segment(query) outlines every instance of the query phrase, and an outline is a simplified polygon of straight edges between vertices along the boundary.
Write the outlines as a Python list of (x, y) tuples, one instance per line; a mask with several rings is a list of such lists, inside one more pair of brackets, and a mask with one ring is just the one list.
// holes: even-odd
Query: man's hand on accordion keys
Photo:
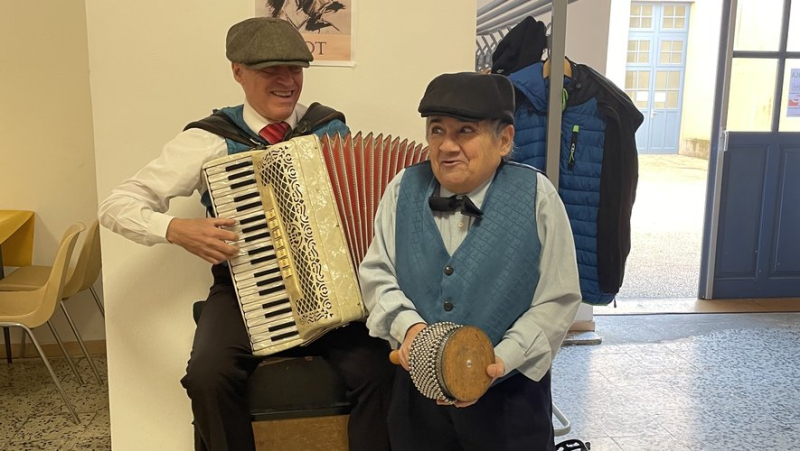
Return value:
[(236, 246), (231, 245), (226, 242), (234, 242), (238, 240), (237, 234), (221, 227), (233, 227), (237, 220), (221, 218), (205, 218), (189, 219), (173, 218), (167, 229), (166, 239), (171, 243), (179, 245), (189, 252), (213, 264), (221, 263), (235, 256), (239, 250)]

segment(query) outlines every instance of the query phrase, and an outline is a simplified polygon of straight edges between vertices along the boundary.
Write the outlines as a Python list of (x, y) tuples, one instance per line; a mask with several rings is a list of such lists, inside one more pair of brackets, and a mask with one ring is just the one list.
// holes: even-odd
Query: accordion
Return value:
[(370, 134), (363, 138), (360, 133), (354, 136), (303, 136), (259, 150), (231, 155), (205, 163), (202, 170), (216, 217), (237, 219), (237, 225), (231, 229), (239, 235), (239, 254), (227, 261), (254, 355), (264, 356), (309, 343), (326, 332), (366, 316), (357, 279), (357, 268), (371, 243), (375, 212), (388, 182), (403, 168), (427, 159), (428, 150), (420, 144)]

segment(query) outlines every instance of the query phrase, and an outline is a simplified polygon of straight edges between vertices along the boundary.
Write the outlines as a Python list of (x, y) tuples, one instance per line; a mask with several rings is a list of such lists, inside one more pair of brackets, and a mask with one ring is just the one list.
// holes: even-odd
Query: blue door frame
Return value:
[[(734, 51), (732, 47), (736, 14), (737, 0), (724, 0), (717, 86), (709, 167), (708, 189), (699, 292), (699, 297), (705, 299), (740, 298), (800, 297), (800, 175), (800, 133), (780, 132), (780, 114), (783, 92), (786, 58), (800, 58), (800, 52), (787, 51), (788, 24), (792, 0), (784, 0), (781, 42), (778, 51)], [(725, 132), (732, 62), (734, 58), (765, 58), (777, 63), (771, 130), (764, 132)]]

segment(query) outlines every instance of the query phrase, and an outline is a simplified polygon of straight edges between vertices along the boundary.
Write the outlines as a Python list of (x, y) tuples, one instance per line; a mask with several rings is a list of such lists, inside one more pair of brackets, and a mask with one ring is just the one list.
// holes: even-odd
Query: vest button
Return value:
[(449, 275), (453, 274), (454, 270), (454, 269), (452, 266), (448, 265), (446, 266), (445, 266), (443, 271), (445, 275)]
[(446, 301), (443, 306), (444, 310), (449, 312), (450, 311), (452, 310), (454, 306), (452, 302), (450, 301)]

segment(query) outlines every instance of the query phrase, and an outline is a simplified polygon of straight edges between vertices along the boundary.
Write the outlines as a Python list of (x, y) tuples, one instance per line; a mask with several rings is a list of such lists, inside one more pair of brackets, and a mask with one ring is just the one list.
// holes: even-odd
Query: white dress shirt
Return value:
[[(535, 290), (530, 309), (517, 319), (495, 348), (495, 354), (504, 361), (506, 374), (515, 369), (536, 381), (540, 380), (550, 368), (552, 361), (577, 313), (581, 298), (574, 241), (564, 206), (554, 187), (545, 176), (537, 173), (536, 216), (538, 235), (541, 245), (539, 282)], [(395, 347), (402, 343), (407, 331), (413, 324), (425, 322), (418, 313), (412, 301), (404, 295), (397, 280), (395, 264), (395, 221), (397, 200), (403, 172), (401, 172), (389, 183), (376, 213), (374, 239), (359, 269), (362, 292), (369, 313), (367, 324), (371, 335), (388, 340)], [(448, 252), (452, 255), (465, 238), (474, 219), (457, 212), (443, 212), (433, 211), (434, 220)], [(481, 207), (486, 193), (491, 183), (491, 179), (468, 194), (477, 207)], [(440, 186), (440, 195), (446, 197), (454, 194)]]
[[(104, 226), (121, 235), (140, 244), (149, 245), (167, 242), (166, 237), (167, 228), (173, 217), (164, 213), (169, 209), (169, 203), (172, 198), (180, 196), (190, 196), (196, 191), (202, 195), (207, 190), (201, 175), (202, 164), (227, 155), (227, 145), (223, 138), (201, 129), (189, 129), (179, 134), (165, 145), (159, 157), (149, 163), (132, 177), (121, 183), (99, 206), (99, 219)], [(247, 126), (256, 134), (270, 122), (257, 113), (246, 101), (243, 110), (243, 117)], [(297, 103), (294, 113), (285, 120), (293, 129), (308, 108)]]

